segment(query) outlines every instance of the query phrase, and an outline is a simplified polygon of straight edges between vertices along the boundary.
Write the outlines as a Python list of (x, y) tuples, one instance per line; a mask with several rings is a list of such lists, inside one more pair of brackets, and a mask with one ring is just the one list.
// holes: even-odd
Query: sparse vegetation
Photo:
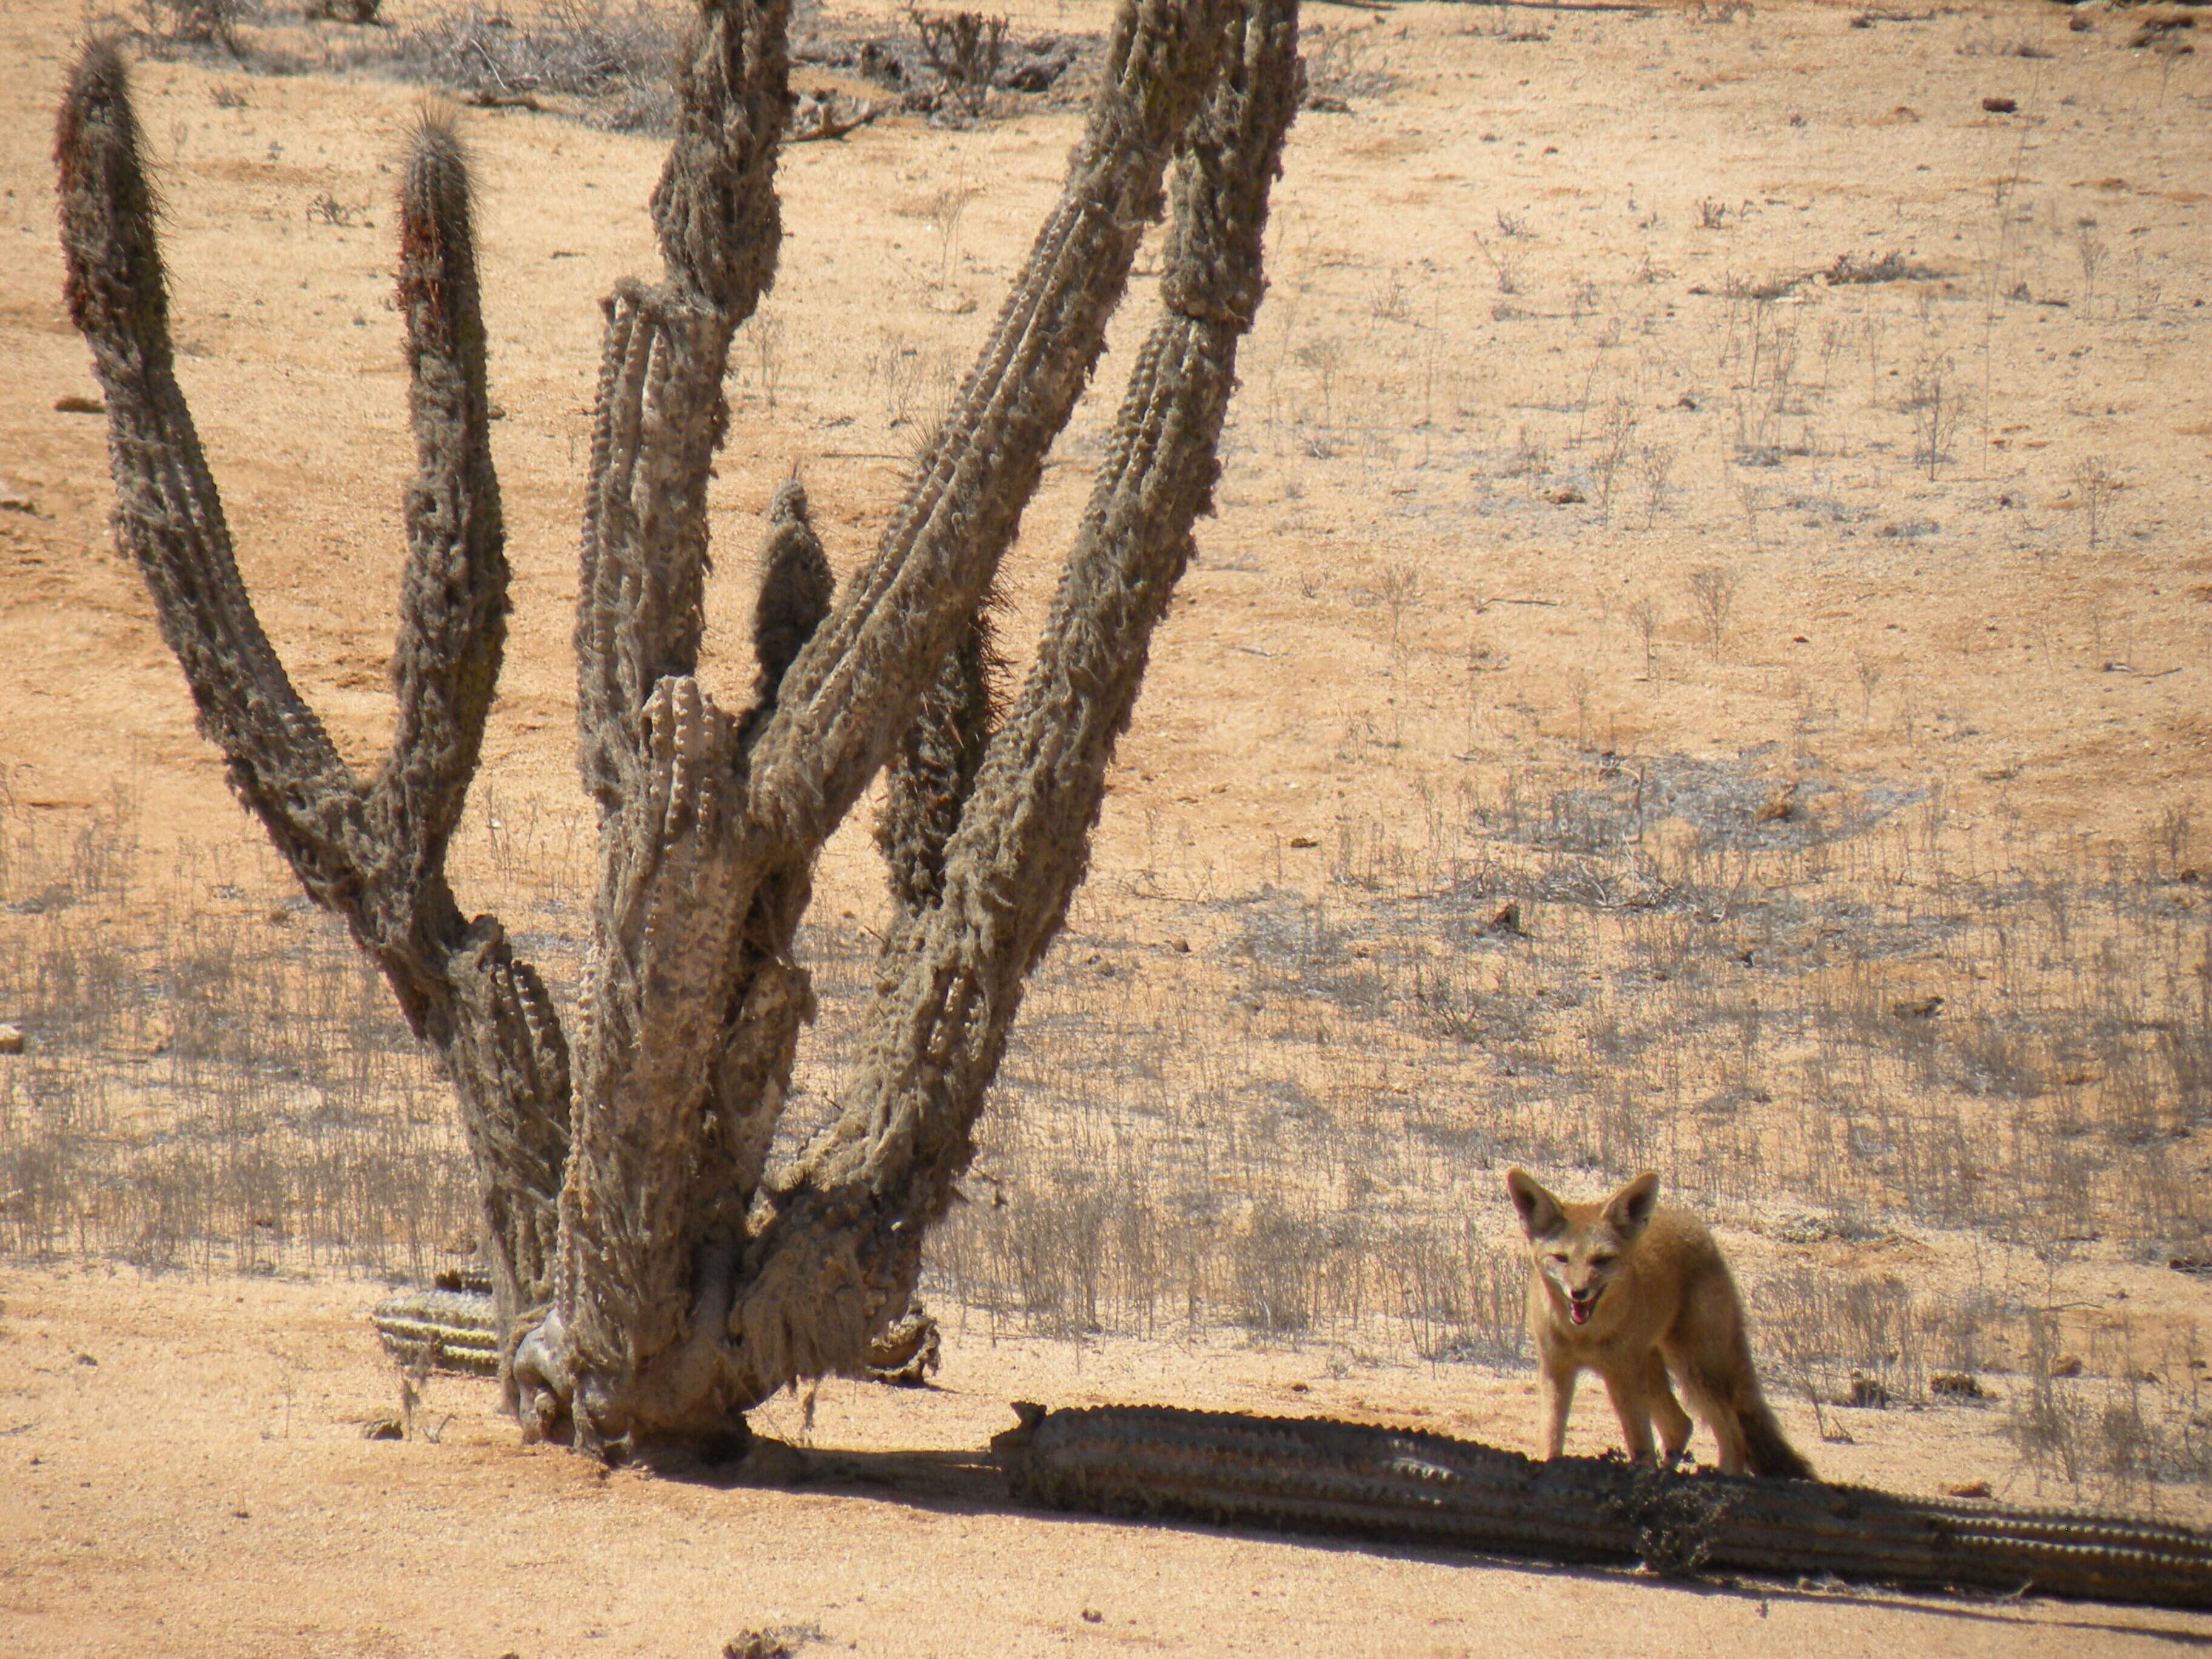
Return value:
[[(1935, 802), (1887, 784), (1802, 778), (1793, 811), (1761, 817), (1774, 787), (1756, 769), (1597, 757), (1538, 793), (1522, 773), (1493, 797), (1459, 796), (1414, 842), (1369, 819), (1339, 824), (1322, 885), (1181, 904), (1149, 925), (1200, 941), (1185, 954), (1093, 921), (1048, 962), (1007, 1060), (966, 1195), (933, 1246), (924, 1290), (951, 1322), (1061, 1334), (1191, 1332), (1224, 1323), (1290, 1343), (1395, 1341), (1439, 1361), (1519, 1362), (1524, 1265), (1492, 1186), (1507, 1163), (1613, 1171), (1664, 1166), (1681, 1199), (1784, 1251), (1889, 1238), (1897, 1229), (1969, 1230), (1987, 1242), (1979, 1279), (1747, 1267), (1764, 1357), (1846, 1428), (1851, 1411), (1931, 1399), (1997, 1411), (2035, 1477), (2106, 1501), (2138, 1501), (2161, 1483), (2212, 1481), (2196, 1334), (2103, 1327), (2051, 1304), (2053, 1275), (2102, 1238), (2123, 1258), (2212, 1250), (2212, 1215), (2178, 1138), (2212, 1121), (2212, 1025), (2188, 966), (2202, 916), (2182, 905), (2204, 852), (2190, 817), (2170, 815), (2137, 854), (2072, 869), (2018, 842), (1948, 853)], [(242, 850), (198, 876), (191, 902), (150, 908), (180, 854), (146, 846), (127, 801), (61, 845), (19, 810), (0, 915), (0, 998), (23, 1018), (30, 1059), (0, 1073), (1, 1226), (14, 1253), (113, 1255), (153, 1266), (329, 1266), (416, 1279), (470, 1237), (469, 1179), (434, 1079), (342, 940), (306, 909), (271, 930), (285, 889), (267, 856)], [(573, 829), (494, 807), (457, 854), (509, 903), (561, 984), (580, 969), (586, 881)], [(821, 1000), (821, 1046), (799, 1074), (786, 1133), (795, 1145), (823, 1123), (863, 1025), (877, 947), (859, 922), (814, 923), (800, 942)], [(1942, 982), (1940, 1015), (1900, 1018), (1896, 987)], [(2078, 1373), (2053, 1378), (2045, 1348), (2087, 1355)]]
[(2070, 478), (2082, 519), (2088, 549), (2096, 549), (2106, 524), (2110, 501), (2117, 485), (2107, 461), (2101, 456), (2091, 456), (2076, 462)]
[(910, 7), (908, 15), (924, 58), (941, 78), (960, 106), (970, 117), (981, 114), (1003, 63), (1006, 18), (970, 12), (931, 13)]
[(1707, 565), (1695, 568), (1686, 576), (1686, 585), (1698, 624), (1714, 659), (1717, 661), (1739, 579), (1737, 573), (1726, 566)]
[(238, 24), (252, 13), (254, 0), (140, 0), (149, 29), (156, 38), (182, 45), (228, 45)]

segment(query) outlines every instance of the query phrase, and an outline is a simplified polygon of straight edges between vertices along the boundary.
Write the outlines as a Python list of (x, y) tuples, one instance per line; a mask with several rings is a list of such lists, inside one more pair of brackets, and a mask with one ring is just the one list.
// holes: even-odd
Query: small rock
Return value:
[(1955, 1401), (1978, 1401), (1987, 1397), (1975, 1376), (1963, 1373), (1935, 1373), (1929, 1379), (1929, 1393), (1940, 1399)]
[(1930, 1019), (1936, 1017), (1947, 1000), (1938, 994), (1923, 998), (1898, 1001), (1892, 1005), (1891, 1013), (1900, 1018)]
[(35, 515), (37, 509), (35, 501), (27, 490), (4, 479), (0, 479), (0, 511), (9, 511)]
[(101, 415), (106, 413), (103, 400), (76, 394), (66, 394), (56, 399), (52, 407), (58, 412), (71, 414)]
[(1483, 933), (1522, 938), (1527, 937), (1517, 901), (1508, 901), (1493, 915), (1482, 929)]
[(1310, 836), (1299, 835), (1291, 836), (1287, 845), (1293, 849), (1301, 850), (1316, 848), (1319, 844), (1316, 839)]
[(1085, 1607), (1081, 1610), (1081, 1617), (1085, 1622), (1096, 1624), (1102, 1623), (1104, 1616), (1102, 1610), (1091, 1607)]
[(724, 1659), (788, 1659), (793, 1650), (780, 1632), (771, 1630), (753, 1630), (742, 1632), (725, 1644), (722, 1651)]
[(2016, 112), (2017, 101), (2011, 98), (1993, 96), (1982, 98), (1981, 106), (1985, 112), (1996, 113), (2012, 113)]
[(19, 1027), (11, 1024), (0, 1024), (0, 1054), (20, 1054), (25, 1052), (26, 1042), (24, 1035)]
[(75, 1361), (79, 1366), (97, 1368), (99, 1361), (93, 1356), (87, 1352), (80, 1352), (75, 1356)]
[(1178, 937), (1171, 942), (1171, 949), (1179, 954), (1189, 954), (1192, 947), (1187, 938)]
[(1992, 1489), (1987, 1480), (1978, 1480), (1947, 1487), (1947, 1494), (1952, 1497), (1964, 1498), (1987, 1498), (1992, 1497)]
[(2071, 1378), (2080, 1376), (2084, 1370), (2084, 1362), (2077, 1356), (2069, 1352), (2059, 1356), (2051, 1367), (2050, 1374), (2053, 1378)]
[(404, 1426), (399, 1414), (393, 1411), (371, 1419), (362, 1425), (362, 1437), (373, 1441), (399, 1441), (404, 1439)]

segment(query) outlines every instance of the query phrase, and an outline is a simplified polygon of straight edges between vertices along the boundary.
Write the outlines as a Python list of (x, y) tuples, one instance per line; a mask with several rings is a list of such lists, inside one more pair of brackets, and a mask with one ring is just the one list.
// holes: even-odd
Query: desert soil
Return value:
[[(1022, 1398), (1071, 1405), (1154, 1399), (1226, 1409), (1408, 1424), (1510, 1445), (1525, 1441), (1534, 1384), (1370, 1363), (1335, 1375), (1316, 1357), (1224, 1344), (1054, 1343), (951, 1331), (945, 1368), (927, 1392), (827, 1382), (811, 1407), (786, 1396), (755, 1415), (762, 1432), (799, 1454), (767, 1456), (773, 1488), (737, 1475), (609, 1470), (555, 1448), (520, 1449), (489, 1381), (432, 1378), (410, 1441), (367, 1441), (361, 1425), (394, 1409), (397, 1381), (364, 1325), (364, 1286), (122, 1277), (99, 1270), (5, 1275), (0, 1395), (8, 1497), (0, 1505), (0, 1606), (11, 1654), (714, 1656), (749, 1632), (773, 1632), (800, 1655), (841, 1650), (889, 1656), (1127, 1652), (1462, 1656), (1528, 1651), (1844, 1655), (2166, 1651), (2212, 1640), (2212, 1620), (2188, 1614), (1757, 1583), (1680, 1586), (1630, 1573), (1534, 1569), (1453, 1554), (1019, 1513), (926, 1462), (928, 1454), (979, 1454)], [(1947, 1414), (1895, 1413), (1855, 1448), (1819, 1449), (1831, 1475), (1921, 1489), (2002, 1468), (2002, 1452)], [(1596, 1451), (1603, 1435), (1591, 1424), (1576, 1449)]]
[[(1913, 15), (1784, 4), (1644, 13), (1407, 5), (1379, 15), (1315, 6), (1309, 49), (1339, 110), (1307, 112), (1292, 137), (1269, 248), (1274, 292), (1249, 348), (1218, 508), (1156, 658), (1097, 842), (1103, 876), (1173, 853), (1196, 889), (1282, 871), (1346, 812), (1417, 822), (1430, 777), (1457, 761), (1495, 781), (1525, 754), (1751, 751), (1824, 715), (1824, 752), (1844, 771), (1942, 779), (1952, 823), (2002, 819), (2031, 837), (2130, 842), (2176, 807), (2203, 813), (2212, 648), (2212, 57), (2131, 50), (2127, 15), (2021, 3)], [(1158, 1401), (1418, 1423), (1527, 1446), (1534, 1393), (1526, 1378), (1229, 1341), (1052, 1343), (955, 1325), (939, 1387), (912, 1395), (840, 1382), (761, 1413), (764, 1431), (808, 1449), (798, 1490), (602, 1470), (559, 1451), (520, 1449), (487, 1384), (438, 1379), (408, 1441), (361, 1437), (396, 1391), (362, 1317), (381, 1287), (350, 1278), (270, 1280), (12, 1264), (0, 1279), (0, 1650), (13, 1654), (714, 1654), (746, 1632), (884, 1655), (1143, 1650), (1473, 1655), (1542, 1647), (1726, 1653), (2153, 1651), (2212, 1642), (2208, 1618), (1765, 1586), (1683, 1588), (1613, 1574), (1017, 1514), (887, 1455), (975, 1450), (1009, 1420), (1006, 1401)], [(400, 481), (412, 460), (389, 288), (392, 167), (422, 92), (368, 74), (259, 77), (198, 60), (141, 67), (141, 113), (163, 185), (181, 367), (268, 632), (349, 754), (380, 747)], [(1052, 196), (1077, 118), (1044, 106), (961, 132), (900, 117), (787, 157), (786, 242), (769, 350), (741, 339), (732, 441), (716, 482), (715, 638), (741, 640), (761, 514), (796, 464), (841, 572), (871, 546), (913, 446)], [(60, 306), (47, 146), (56, 90), (88, 15), (64, 0), (18, 0), (0, 23), (0, 756), (12, 805), (67, 828), (126, 787), (153, 836), (208, 847), (246, 837), (134, 574), (110, 547), (103, 422), (56, 405), (97, 392)], [(601, 295), (654, 262), (646, 210), (658, 145), (521, 111), (470, 112), (516, 611), (478, 799), (573, 814), (568, 622)], [(1988, 1413), (1875, 1413), (1820, 1459), (1833, 1475), (1932, 1492), (1983, 1480), (2032, 1496)], [(1010, 574), (1009, 639), (1036, 624), (1121, 372), (1110, 358), (1031, 510)], [(1896, 252), (1923, 276), (1875, 288), (1781, 287), (1759, 306), (1805, 307), (1795, 403), (1727, 359), (1759, 287)], [(2175, 1321), (2212, 1322), (2212, 1283), (2147, 1267), (2110, 1271)], [(855, 832), (825, 860), (824, 902), (878, 915), (878, 879)], [(1633, 410), (1652, 481), (1591, 472), (1607, 410)], [(1705, 637), (1688, 578), (1723, 560), (1740, 581), (1721, 640)], [(1024, 7), (1018, 29), (1097, 30), (1100, 6)], [(1921, 459), (1911, 382), (1958, 423)], [(1606, 1443), (1603, 1404), (1587, 1401), (1577, 1446)]]

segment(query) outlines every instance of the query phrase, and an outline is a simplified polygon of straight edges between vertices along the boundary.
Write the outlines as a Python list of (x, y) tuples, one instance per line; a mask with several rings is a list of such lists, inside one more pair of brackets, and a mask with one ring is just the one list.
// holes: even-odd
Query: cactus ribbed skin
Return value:
[(1612, 1460), (1564, 1458), (1547, 1462), (1431, 1434), (1312, 1419), (1272, 1419), (1159, 1407), (1119, 1407), (1048, 1412), (1027, 1407), (1022, 1425), (995, 1443), (1017, 1500), (1045, 1507), (1115, 1515), (1146, 1515), (1468, 1548), (1563, 1562), (1642, 1562), (1660, 1571), (1732, 1570), (1790, 1577), (1826, 1574), (1852, 1582), (1957, 1588), (2187, 1608), (2212, 1608), (2212, 1535), (2187, 1527), (2107, 1516), (1907, 1498), (1867, 1489), (1707, 1474), (1668, 1474)]
[(370, 1318), (387, 1352), (401, 1365), (486, 1376), (496, 1375), (501, 1363), (501, 1334), (492, 1296), (483, 1291), (435, 1290), (410, 1291), (387, 1299), (374, 1309)]

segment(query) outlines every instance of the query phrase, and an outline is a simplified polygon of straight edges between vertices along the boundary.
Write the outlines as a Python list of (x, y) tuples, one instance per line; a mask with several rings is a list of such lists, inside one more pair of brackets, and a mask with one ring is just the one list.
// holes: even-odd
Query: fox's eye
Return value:
[(1550, 1253), (1550, 1258), (1556, 1262), (1564, 1264), (1570, 1260), (1570, 1255), (1565, 1252), (1556, 1251)]
[(1611, 1264), (1616, 1258), (1613, 1254), (1601, 1254), (1593, 1255), (1590, 1259), (1591, 1265), (1595, 1267), (1602, 1267)]

